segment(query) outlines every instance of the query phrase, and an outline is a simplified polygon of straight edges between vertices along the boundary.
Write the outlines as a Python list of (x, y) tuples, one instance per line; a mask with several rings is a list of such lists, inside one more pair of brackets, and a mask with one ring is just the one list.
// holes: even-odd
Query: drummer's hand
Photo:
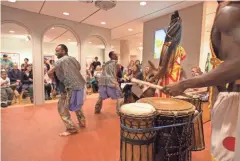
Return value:
[(164, 87), (163, 92), (166, 94), (168, 94), (172, 96), (177, 96), (182, 94), (185, 90), (185, 89), (182, 83), (180, 82), (178, 83), (176, 83), (170, 84)]

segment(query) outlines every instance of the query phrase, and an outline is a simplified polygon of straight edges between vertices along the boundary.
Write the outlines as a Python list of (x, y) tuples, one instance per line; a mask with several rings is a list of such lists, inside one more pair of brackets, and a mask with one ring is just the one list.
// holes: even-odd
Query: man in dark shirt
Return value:
[(18, 69), (18, 65), (16, 64), (13, 65), (13, 69), (12, 69), (8, 72), (8, 76), (10, 80), (10, 83), (13, 84), (17, 82), (17, 83), (21, 83), (22, 77), (22, 72)]
[(12, 68), (8, 73), (8, 76), (10, 80), (10, 84), (16, 84), (16, 88), (19, 93), (22, 91), (22, 81), (21, 83), (22, 77), (22, 72), (18, 69), (18, 65), (16, 64), (14, 64), (13, 66), (13, 70)]
[(91, 69), (91, 73), (93, 77), (94, 71), (95, 71), (97, 66), (101, 66), (101, 64), (98, 60), (98, 57), (95, 57), (95, 61), (93, 62), (92, 63), (90, 67)]

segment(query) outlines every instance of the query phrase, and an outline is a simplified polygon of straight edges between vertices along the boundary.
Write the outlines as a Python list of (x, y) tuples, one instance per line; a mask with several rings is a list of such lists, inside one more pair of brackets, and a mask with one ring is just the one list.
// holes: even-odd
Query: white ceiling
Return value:
[[(185, 2), (181, 1), (146, 1), (148, 5), (142, 6), (139, 5), (140, 1), (136, 0), (128, 1), (117, 1), (116, 7), (109, 10), (108, 11), (100, 10), (92, 3), (86, 3), (82, 1), (52, 1), (48, 0), (44, 1), (23, 1), (17, 0), (17, 2), (13, 3), (4, 0), (3, 5), (33, 12), (45, 15), (66, 19), (75, 21), (80, 23), (84, 23), (97, 26), (111, 29), (112, 39), (128, 39), (133, 35), (138, 34), (143, 32), (143, 22), (150, 20), (156, 17), (171, 13), (171, 12), (202, 2), (200, 1), (189, 1)], [(63, 15), (63, 12), (68, 12), (71, 14), (68, 16)], [(107, 23), (104, 25), (100, 24), (103, 21)], [(133, 29), (133, 31), (128, 31), (129, 28)]]
[[(50, 43), (61, 44), (59, 43), (69, 44), (73, 44), (77, 45), (77, 41), (74, 35), (69, 31), (64, 28), (60, 27), (53, 27), (46, 32), (43, 39), (43, 42)], [(1, 27), (1, 37), (4, 38), (12, 38), (23, 39), (27, 41), (29, 41), (30, 40), (26, 37), (29, 36), (30, 36), (26, 29), (16, 24), (12, 23), (4, 23)], [(104, 49), (105, 47), (101, 40), (95, 37), (92, 37), (87, 40), (88, 45), (98, 47), (96, 48)], [(11, 31), (14, 31), (14, 33), (9, 32)]]

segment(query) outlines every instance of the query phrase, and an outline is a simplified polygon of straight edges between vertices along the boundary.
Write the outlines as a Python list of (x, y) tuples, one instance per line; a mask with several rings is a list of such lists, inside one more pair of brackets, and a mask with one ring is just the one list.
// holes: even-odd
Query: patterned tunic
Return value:
[(106, 63), (104, 67), (103, 66), (103, 70), (102, 74), (99, 79), (99, 85), (103, 86), (107, 86), (114, 87), (117, 81), (116, 79), (117, 69), (116, 71), (117, 61), (115, 60), (111, 60), (107, 62)]
[(86, 82), (80, 72), (81, 67), (80, 66), (79, 62), (73, 57), (69, 56), (64, 56), (58, 60), (55, 65), (55, 71), (56, 75), (60, 82), (61, 82), (64, 84), (65, 88), (75, 90), (82, 88), (84, 88)]

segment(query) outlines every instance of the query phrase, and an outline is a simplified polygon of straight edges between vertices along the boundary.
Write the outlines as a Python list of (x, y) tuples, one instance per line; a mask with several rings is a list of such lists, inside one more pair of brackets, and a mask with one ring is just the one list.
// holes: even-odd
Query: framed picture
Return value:
[(48, 61), (53, 60), (54, 60), (54, 55), (44, 55), (44, 60), (46, 58)]
[(4, 54), (8, 55), (9, 60), (11, 60), (15, 65), (15, 63), (19, 65), (17, 66), (20, 66), (20, 57), (19, 53), (15, 53), (1, 52), (1, 59), (2, 59)]

